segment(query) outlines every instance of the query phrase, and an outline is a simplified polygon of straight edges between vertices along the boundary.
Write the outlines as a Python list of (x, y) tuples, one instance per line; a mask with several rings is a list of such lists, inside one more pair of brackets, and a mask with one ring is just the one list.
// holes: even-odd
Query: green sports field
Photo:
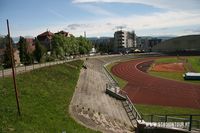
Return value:
[(162, 72), (152, 71), (151, 69), (147, 72), (153, 76), (162, 77), (160, 78), (165, 78), (173, 80), (182, 81), (180, 82), (195, 83), (200, 84), (200, 81), (196, 80), (184, 80), (183, 75), (184, 73), (193, 71), (194, 72), (200, 72), (200, 56), (193, 56), (195, 57), (190, 56), (188, 57), (180, 57), (166, 58), (162, 58), (155, 60), (154, 64), (165, 63), (178, 63), (183, 62), (184, 64), (185, 71), (181, 73), (179, 72)]

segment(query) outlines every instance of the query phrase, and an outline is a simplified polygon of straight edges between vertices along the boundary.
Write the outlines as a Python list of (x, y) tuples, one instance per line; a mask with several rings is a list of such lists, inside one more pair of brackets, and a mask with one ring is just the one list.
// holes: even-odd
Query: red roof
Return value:
[(60, 31), (54, 34), (61, 34), (67, 37), (68, 37), (69, 33), (70, 32), (66, 32), (62, 30), (63, 31)]
[(49, 31), (47, 31), (37, 36), (53, 36), (55, 34)]
[(56, 33), (67, 34), (69, 33), (67, 32), (66, 32), (62, 30), (62, 31)]

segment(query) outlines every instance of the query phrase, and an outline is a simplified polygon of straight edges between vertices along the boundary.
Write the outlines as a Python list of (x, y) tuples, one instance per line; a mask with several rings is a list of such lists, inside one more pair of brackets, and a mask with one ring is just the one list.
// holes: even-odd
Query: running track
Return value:
[(151, 76), (139, 70), (137, 67), (139, 67), (142, 62), (146, 62), (154, 59), (142, 59), (129, 61), (117, 64), (117, 65), (112, 68), (112, 73), (125, 80), (129, 82), (128, 83), (124, 88), (133, 103), (140, 104), (146, 104), (157, 105), (170, 106), (183, 107), (196, 108), (200, 109), (200, 85), (192, 84), (185, 83), (171, 80), (163, 79)]

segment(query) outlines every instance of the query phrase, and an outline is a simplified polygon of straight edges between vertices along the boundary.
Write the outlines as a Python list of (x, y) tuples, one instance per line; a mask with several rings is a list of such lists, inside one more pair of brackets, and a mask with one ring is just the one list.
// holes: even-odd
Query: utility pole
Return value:
[(7, 20), (7, 24), (8, 36), (8, 40), (9, 46), (8, 44), (9, 47), (11, 60), (12, 72), (13, 81), (15, 93), (16, 100), (18, 112), (19, 117), (21, 114), (19, 104), (18, 92), (16, 83), (15, 72), (15, 68), (14, 70), (15, 66), (14, 57), (13, 48), (11, 42), (10, 34), (9, 23), (8, 18)]

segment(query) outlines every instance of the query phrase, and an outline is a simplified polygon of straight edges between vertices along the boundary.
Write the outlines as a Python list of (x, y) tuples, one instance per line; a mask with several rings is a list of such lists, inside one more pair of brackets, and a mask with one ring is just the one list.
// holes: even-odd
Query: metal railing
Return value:
[[(78, 60), (79, 58), (75, 59), (65, 60), (60, 60), (52, 62), (48, 62), (37, 64), (28, 65), (26, 66), (27, 65), (23, 66), (15, 67), (15, 73), (17, 74), (22, 73), (33, 70), (44, 67), (53, 66), (53, 65), (62, 64), (66, 62), (75, 61), (73, 60)], [(6, 69), (3, 69), (3, 67), (0, 71), (0, 78), (5, 78), (3, 77), (11, 76), (12, 72), (10, 68)]]
[(157, 115), (153, 114), (151, 115), (142, 115), (142, 117), (146, 122), (148, 126), (153, 126), (162, 127), (173, 128), (171, 127), (185, 129), (189, 131), (194, 130), (200, 130), (200, 115), (192, 114), (175, 114), (161, 115)]
[(109, 70), (105, 67), (111, 63), (106, 63), (108, 64), (103, 65), (103, 69), (105, 74), (110, 81), (115, 87), (119, 87), (119, 83), (118, 82), (109, 71)]
[(110, 62), (110, 63), (105, 64), (103, 67), (105, 73), (108, 78), (111, 82), (111, 84), (106, 84), (106, 87), (110, 87), (114, 88), (114, 92), (118, 94), (123, 95), (126, 99), (123, 103), (124, 108), (129, 118), (132, 125), (135, 126), (133, 121), (132, 121), (133, 119), (130, 117), (133, 116), (134, 120), (139, 121), (139, 120), (142, 121), (143, 121), (141, 116), (140, 114), (135, 107), (129, 97), (126, 92), (120, 89), (121, 90), (117, 91), (116, 92), (117, 88), (120, 88), (119, 85), (118, 81), (116, 80), (106, 67), (109, 64), (114, 62)]
[(138, 120), (142, 121), (142, 118), (140, 114), (137, 110), (128, 96), (127, 94), (126, 97), (126, 101), (132, 114), (136, 120)]

